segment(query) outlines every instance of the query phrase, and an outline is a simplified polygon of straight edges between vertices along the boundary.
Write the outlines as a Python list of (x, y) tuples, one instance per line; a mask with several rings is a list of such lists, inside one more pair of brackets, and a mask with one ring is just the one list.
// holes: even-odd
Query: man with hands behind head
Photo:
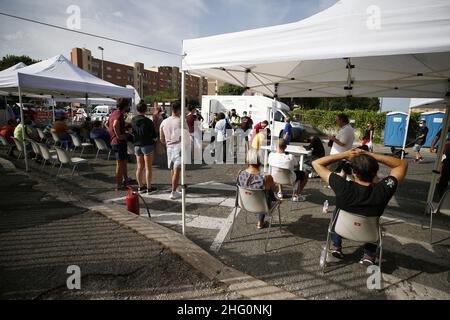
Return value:
[[(358, 149), (354, 149), (349, 151), (319, 159), (313, 162), (313, 167), (324, 182), (328, 183), (335, 193), (336, 197), (336, 209), (334, 215), (341, 209), (353, 214), (369, 217), (377, 217), (381, 216), (397, 189), (399, 184), (403, 182), (407, 173), (408, 165), (406, 161), (391, 157), (372, 153)], [(347, 159), (351, 164), (352, 173), (355, 179), (354, 181), (349, 181), (337, 174), (330, 171), (327, 167)], [(377, 247), (375, 244), (365, 244), (364, 249), (364, 255), (360, 262), (361, 264), (370, 265), (375, 264), (375, 259)], [(336, 234), (332, 234), (333, 248), (332, 252), (333, 256), (339, 259), (343, 259), (342, 246), (342, 238)], [(388, 166), (391, 170), (389, 176), (383, 179), (377, 179), (379, 168), (379, 163)]]

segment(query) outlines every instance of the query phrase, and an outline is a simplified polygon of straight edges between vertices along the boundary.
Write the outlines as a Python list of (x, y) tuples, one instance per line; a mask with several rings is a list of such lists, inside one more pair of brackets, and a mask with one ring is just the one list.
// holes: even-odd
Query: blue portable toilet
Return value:
[(439, 131), (441, 131), (444, 125), (445, 117), (445, 113), (443, 112), (426, 112), (428, 113), (423, 113), (420, 118), (421, 121), (425, 120), (429, 131), (424, 147), (428, 148), (431, 147), (432, 143), (433, 140)]
[(387, 114), (385, 127), (384, 134), (384, 145), (390, 147), (403, 147), (404, 140), (406, 132), (406, 129), (408, 114), (401, 112), (392, 112)]

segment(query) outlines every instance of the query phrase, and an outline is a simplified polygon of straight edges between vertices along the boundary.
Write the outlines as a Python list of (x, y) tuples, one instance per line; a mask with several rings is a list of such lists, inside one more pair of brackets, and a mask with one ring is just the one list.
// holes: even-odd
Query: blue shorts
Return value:
[(154, 152), (155, 148), (155, 146), (153, 145), (149, 145), (145, 146), (135, 146), (135, 155), (138, 156), (146, 156), (150, 155)]
[(416, 144), (415, 145), (413, 148), (413, 151), (416, 152), (420, 152), (422, 148), (422, 145)]
[(120, 144), (118, 145), (111, 145), (111, 148), (115, 155), (116, 160), (119, 161), (128, 161), (128, 153), (127, 144)]

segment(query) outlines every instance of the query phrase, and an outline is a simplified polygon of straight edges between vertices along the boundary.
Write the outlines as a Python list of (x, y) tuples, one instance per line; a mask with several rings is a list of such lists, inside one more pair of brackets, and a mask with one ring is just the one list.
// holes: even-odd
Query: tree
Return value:
[(156, 101), (160, 102), (165, 101), (171, 101), (179, 99), (179, 98), (178, 94), (173, 91), (175, 90), (169, 89), (166, 90), (159, 91), (154, 94), (154, 95), (145, 97), (144, 100), (147, 104), (151, 104)]
[(246, 90), (245, 88), (230, 84), (226, 83), (221, 87), (219, 89), (218, 95), (229, 95), (238, 96), (242, 95), (245, 91)]
[(379, 111), (380, 107), (380, 100), (377, 98), (344, 98), (302, 98), (284, 99), (281, 100), (289, 105), (294, 104), (299, 106), (303, 109), (308, 110), (314, 109), (339, 111), (348, 110), (358, 110)]
[(35, 60), (28, 56), (24, 55), (20, 56), (8, 54), (9, 55), (4, 56), (0, 61), (0, 71), (11, 67), (21, 62), (27, 65), (30, 65), (39, 62), (38, 60)]

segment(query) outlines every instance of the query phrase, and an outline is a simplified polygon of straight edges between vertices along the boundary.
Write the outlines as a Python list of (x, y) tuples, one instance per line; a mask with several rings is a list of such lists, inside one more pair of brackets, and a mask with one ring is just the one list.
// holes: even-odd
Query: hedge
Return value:
[[(326, 134), (330, 134), (339, 131), (335, 122), (336, 118), (342, 111), (332, 111), (316, 109), (310, 110), (295, 109), (292, 113), (293, 113), (294, 118), (298, 118), (303, 123), (308, 125)], [(366, 126), (369, 121), (373, 121), (375, 128), (375, 143), (383, 143), (384, 131), (387, 113), (374, 112), (365, 110), (345, 110), (343, 113), (347, 114), (352, 123), (353, 128), (354, 128), (358, 138), (361, 138)], [(412, 112), (408, 136), (414, 136), (417, 131), (418, 125), (418, 120), (420, 115)]]

